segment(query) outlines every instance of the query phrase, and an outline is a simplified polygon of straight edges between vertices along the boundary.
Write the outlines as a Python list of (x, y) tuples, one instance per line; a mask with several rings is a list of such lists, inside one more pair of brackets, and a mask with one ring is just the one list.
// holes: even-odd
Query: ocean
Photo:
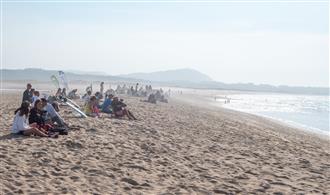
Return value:
[(289, 125), (301, 128), (318, 133), (330, 135), (329, 118), (329, 109), (330, 97), (328, 96), (299, 95), (284, 94), (251, 93), (249, 94), (238, 94), (228, 95), (225, 97), (230, 99), (230, 102), (225, 103), (225, 98), (218, 98), (217, 101), (225, 108), (236, 110), (270, 118), (284, 122)]

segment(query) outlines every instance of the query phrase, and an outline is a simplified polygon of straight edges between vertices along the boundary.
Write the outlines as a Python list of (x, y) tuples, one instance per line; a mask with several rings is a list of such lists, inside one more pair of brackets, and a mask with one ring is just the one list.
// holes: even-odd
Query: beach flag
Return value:
[(59, 82), (55, 75), (53, 75), (50, 77), (52, 82), (56, 87), (56, 88), (60, 88)]
[(59, 76), (62, 87), (62, 88), (66, 88), (67, 92), (69, 90), (68, 81), (66, 77), (64, 72), (62, 71), (58, 71)]

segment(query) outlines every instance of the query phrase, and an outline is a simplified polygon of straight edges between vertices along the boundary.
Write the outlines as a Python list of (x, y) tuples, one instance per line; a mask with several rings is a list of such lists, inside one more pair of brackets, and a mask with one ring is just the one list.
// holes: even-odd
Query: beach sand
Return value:
[(12, 92), (1, 95), (0, 148), (0, 193), (5, 194), (170, 194), (308, 194), (327, 194), (330, 190), (330, 163), (329, 140), (322, 138), (251, 115), (223, 109), (190, 104), (179, 100), (171, 100), (169, 104), (160, 103), (156, 105), (140, 102), (140, 98), (123, 97), (131, 110), (139, 120), (131, 121), (124, 119), (109, 119), (104, 114), (102, 118), (76, 118), (68, 107), (61, 107), (61, 115), (72, 125), (78, 126), (66, 136), (61, 136), (57, 139), (16, 136), (10, 135), (10, 128), (14, 117), (13, 112), (20, 105), (21, 93)]

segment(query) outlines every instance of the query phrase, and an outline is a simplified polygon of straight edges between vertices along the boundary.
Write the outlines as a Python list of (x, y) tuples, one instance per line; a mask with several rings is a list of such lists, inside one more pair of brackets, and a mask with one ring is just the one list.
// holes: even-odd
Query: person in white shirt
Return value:
[(15, 134), (26, 135), (26, 136), (35, 135), (43, 137), (48, 137), (48, 135), (41, 131), (42, 130), (37, 129), (37, 124), (35, 123), (29, 124), (28, 120), (28, 116), (30, 109), (30, 102), (26, 101), (25, 101), (20, 105), (22, 106), (15, 111), (15, 116), (13, 124), (11, 131)]
[(91, 91), (87, 91), (87, 93), (82, 97), (83, 101), (84, 99), (85, 105), (90, 101), (90, 99), (92, 92)]
[(34, 91), (34, 93), (32, 99), (32, 107), (34, 107), (36, 99), (37, 100), (41, 98), (39, 98), (40, 94), (39, 91)]
[(55, 109), (53, 105), (47, 102), (48, 101), (44, 98), (41, 98), (42, 103), (43, 107), (44, 110), (48, 112), (47, 113), (50, 117), (52, 121), (57, 123), (58, 126), (62, 127), (67, 126), (64, 121)]

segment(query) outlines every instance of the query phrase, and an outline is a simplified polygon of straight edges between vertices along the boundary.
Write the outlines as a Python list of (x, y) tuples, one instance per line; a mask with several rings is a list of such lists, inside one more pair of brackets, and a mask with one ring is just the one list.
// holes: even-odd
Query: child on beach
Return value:
[(85, 106), (84, 111), (87, 116), (95, 117), (99, 117), (100, 116), (99, 112), (100, 112), (98, 108), (98, 102), (96, 97), (95, 96), (91, 96), (89, 101), (88, 102)]
[(16, 134), (29, 136), (32, 135), (36, 135), (42, 137), (48, 137), (48, 135), (44, 132), (38, 129), (37, 128), (37, 124), (35, 123), (33, 123), (29, 125), (28, 118), (29, 113), (30, 109), (30, 102), (26, 101), (25, 101), (20, 105), (22, 106), (15, 111), (15, 116), (12, 128), (12, 133)]
[(34, 91), (34, 93), (32, 99), (32, 107), (36, 106), (35, 105), (36, 100), (38, 100), (40, 95), (39, 91)]

